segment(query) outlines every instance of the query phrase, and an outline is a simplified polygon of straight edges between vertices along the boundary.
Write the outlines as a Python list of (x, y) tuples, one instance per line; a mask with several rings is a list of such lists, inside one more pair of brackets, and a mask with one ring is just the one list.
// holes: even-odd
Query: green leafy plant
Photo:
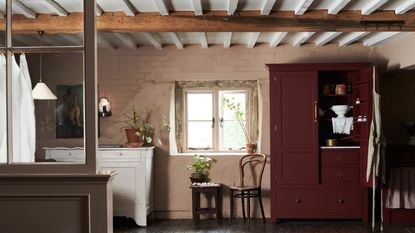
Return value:
[(241, 104), (236, 102), (234, 98), (230, 99), (224, 97), (222, 101), (223, 101), (223, 105), (233, 113), (233, 116), (240, 126), (243, 132), (245, 137), (246, 143), (254, 143), (254, 139), (253, 141), (249, 130), (246, 124), (246, 120), (244, 119), (245, 115), (245, 112), (241, 110)]
[(195, 154), (194, 157), (194, 162), (191, 164), (187, 165), (187, 169), (193, 171), (192, 176), (195, 177), (207, 177), (209, 173), (213, 159), (210, 158), (205, 156)]
[(146, 146), (147, 145), (151, 145), (153, 143), (153, 139), (155, 136), (159, 145), (162, 145), (162, 142), (160, 138), (162, 132), (167, 131), (165, 132), (170, 132), (170, 127), (169, 123), (164, 115), (163, 116), (162, 123), (161, 121), (160, 127), (154, 127), (151, 123), (147, 122), (144, 121), (142, 117), (143, 116), (142, 112), (138, 111), (137, 112), (134, 106), (133, 107), (131, 115), (123, 114), (126, 118), (125, 123), (128, 125), (126, 126), (137, 130), (136, 135), (139, 137), (140, 141), (144, 142)]

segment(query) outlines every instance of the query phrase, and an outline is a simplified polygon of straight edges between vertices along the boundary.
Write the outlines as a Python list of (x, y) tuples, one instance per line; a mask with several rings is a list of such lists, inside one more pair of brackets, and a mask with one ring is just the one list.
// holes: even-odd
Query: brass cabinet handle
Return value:
[(339, 199), (339, 203), (342, 204), (344, 203), (344, 199)]
[(342, 174), (338, 173), (337, 175), (338, 179), (342, 179), (343, 178)]
[(314, 101), (314, 121), (317, 122), (318, 116), (318, 106), (317, 101)]
[(297, 204), (301, 203), (301, 200), (297, 198), (296, 201)]

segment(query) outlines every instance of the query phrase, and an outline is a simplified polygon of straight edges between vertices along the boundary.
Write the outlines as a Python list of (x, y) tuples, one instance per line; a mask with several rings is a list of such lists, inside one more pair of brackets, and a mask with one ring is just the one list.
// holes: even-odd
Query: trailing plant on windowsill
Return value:
[(256, 143), (252, 137), (251, 133), (247, 125), (247, 120), (245, 120), (246, 116), (245, 112), (241, 110), (241, 104), (236, 102), (234, 98), (230, 99), (224, 97), (222, 101), (225, 108), (229, 109), (233, 114), (234, 119), (237, 121), (243, 132), (245, 137), (246, 147), (247, 152), (248, 154), (252, 154), (255, 152), (256, 148)]
[(245, 116), (245, 112), (241, 110), (241, 105), (240, 103), (236, 103), (234, 98), (230, 99), (229, 99), (225, 97), (223, 99), (223, 105), (233, 113), (233, 117), (238, 123), (242, 130), (244, 134), (246, 143), (251, 143), (255, 144), (254, 140), (252, 139), (251, 134), (246, 124)]

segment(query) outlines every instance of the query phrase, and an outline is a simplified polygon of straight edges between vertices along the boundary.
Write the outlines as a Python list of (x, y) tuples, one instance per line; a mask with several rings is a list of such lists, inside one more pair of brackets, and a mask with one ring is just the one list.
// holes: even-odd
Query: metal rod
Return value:
[[(17, 52), (15, 51), (24, 52), (47, 52), (73, 52), (82, 51), (84, 50), (84, 46), (38, 46), (27, 46), (22, 47), (11, 47), (7, 49), (8, 50), (12, 52)], [(3, 48), (2, 50), (7, 50), (5, 49)]]

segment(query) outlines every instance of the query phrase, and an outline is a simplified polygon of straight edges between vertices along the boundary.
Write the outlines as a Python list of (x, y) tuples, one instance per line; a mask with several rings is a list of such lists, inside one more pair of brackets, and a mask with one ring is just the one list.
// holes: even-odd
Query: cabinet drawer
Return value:
[(141, 160), (141, 152), (139, 151), (123, 151), (117, 150), (119, 151), (100, 151), (100, 159), (126, 159)]
[(360, 171), (358, 167), (344, 168), (346, 167), (339, 167), (327, 168), (323, 167), (321, 170), (321, 179), (323, 184), (326, 183), (359, 183), (360, 178), (359, 174)]
[(46, 152), (46, 159), (53, 159), (57, 161), (78, 161), (85, 160), (85, 157), (84, 150), (49, 150), (47, 151)]
[(359, 149), (324, 149), (322, 150), (321, 151), (321, 162), (323, 166), (329, 166), (348, 165), (352, 165), (359, 166), (360, 160), (359, 153)]
[(278, 212), (291, 213), (357, 213), (362, 211), (362, 190), (358, 189), (331, 189), (327, 190), (315, 189), (284, 189), (282, 190), (277, 190), (276, 199), (276, 207)]

